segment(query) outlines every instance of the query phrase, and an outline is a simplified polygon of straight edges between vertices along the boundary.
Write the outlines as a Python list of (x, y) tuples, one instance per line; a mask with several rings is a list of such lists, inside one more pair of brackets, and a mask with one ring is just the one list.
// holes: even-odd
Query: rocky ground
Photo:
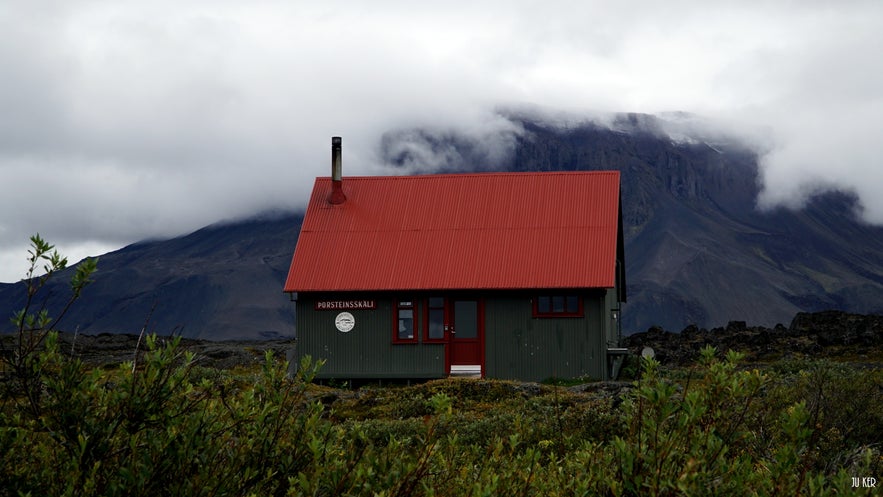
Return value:
[[(196, 355), (197, 365), (222, 369), (229, 369), (239, 366), (248, 367), (263, 363), (266, 351), (271, 350), (276, 357), (286, 358), (286, 354), (293, 348), (293, 340), (245, 341), (216, 341), (181, 339), (181, 349), (192, 352)], [(137, 353), (144, 352), (146, 345), (143, 339), (139, 342), (139, 335), (115, 334), (85, 335), (83, 334), (59, 333), (59, 343), (62, 351), (80, 359), (89, 365), (97, 367), (111, 367), (126, 361), (132, 361)], [(5, 335), (6, 347), (10, 349), (12, 336)], [(159, 340), (169, 340), (168, 336)]]
[[(625, 337), (623, 345), (637, 356), (647, 347), (652, 348), (656, 357), (663, 365), (676, 367), (687, 365), (695, 361), (703, 347), (710, 345), (722, 352), (732, 349), (745, 353), (745, 362), (756, 364), (784, 359), (823, 358), (848, 362), (867, 367), (883, 367), (883, 316), (850, 314), (837, 311), (798, 313), (788, 327), (780, 325), (773, 328), (749, 326), (744, 322), (734, 321), (723, 327), (708, 330), (690, 326), (677, 333), (654, 327), (644, 332)], [(243, 341), (215, 341), (182, 339), (182, 348), (195, 353), (200, 366), (228, 369), (238, 366), (249, 367), (263, 363), (266, 350), (271, 350), (278, 357), (286, 358), (293, 347), (293, 340)], [(108, 334), (90, 335), (61, 333), (59, 340), (61, 349), (93, 366), (106, 367), (132, 360), (137, 352), (146, 348), (137, 335)], [(10, 340), (12, 336), (6, 334), (5, 339)], [(7, 351), (11, 344), (7, 341)]]
[(850, 314), (838, 311), (826, 311), (814, 313), (798, 313), (788, 327), (781, 325), (771, 328), (756, 326), (752, 327), (741, 321), (732, 321), (725, 327), (708, 330), (690, 326), (678, 333), (670, 332), (657, 327), (624, 338), (624, 346), (635, 354), (640, 354), (646, 346), (652, 348), (656, 357), (663, 365), (682, 366), (694, 361), (703, 347), (710, 345), (721, 351), (732, 350), (743, 352), (747, 363), (760, 363), (784, 359), (825, 358), (874, 367), (883, 367), (883, 316)]

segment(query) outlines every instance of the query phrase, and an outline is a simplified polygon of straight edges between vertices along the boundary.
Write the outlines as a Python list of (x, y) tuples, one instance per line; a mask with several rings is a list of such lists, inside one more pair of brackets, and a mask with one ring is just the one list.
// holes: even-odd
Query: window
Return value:
[(431, 297), (423, 299), (399, 299), (394, 302), (394, 317), (393, 343), (418, 343), (421, 339), (426, 342), (442, 343), (446, 340), (445, 325), (446, 318), (445, 301), (444, 297)]
[(533, 310), (534, 317), (583, 317), (584, 314), (583, 309), (582, 300), (579, 295), (571, 295), (563, 294), (561, 295), (539, 295), (534, 299)]
[(417, 325), (415, 309), (413, 300), (398, 300), (396, 304), (396, 315), (394, 321), (395, 325), (394, 336), (394, 342), (401, 343), (417, 343), (417, 335), (416, 333)]
[(445, 317), (445, 299), (442, 297), (429, 297), (427, 301), (426, 331), (425, 340), (430, 342), (433, 341), (443, 341), (445, 337), (444, 331)]

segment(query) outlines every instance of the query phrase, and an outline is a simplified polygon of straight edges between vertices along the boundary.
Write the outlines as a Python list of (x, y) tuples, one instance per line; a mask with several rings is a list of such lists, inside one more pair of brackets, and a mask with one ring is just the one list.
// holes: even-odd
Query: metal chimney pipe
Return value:
[(346, 196), (343, 192), (342, 187), (342, 141), (341, 137), (332, 137), (332, 189), (328, 197), (328, 202), (334, 205), (343, 204), (346, 200)]
[(332, 181), (342, 181), (342, 137), (332, 137)]

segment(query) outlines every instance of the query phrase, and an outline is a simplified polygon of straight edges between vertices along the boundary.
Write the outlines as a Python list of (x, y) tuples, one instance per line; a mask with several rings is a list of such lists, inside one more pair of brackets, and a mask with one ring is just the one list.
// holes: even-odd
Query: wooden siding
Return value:
[(438, 378), (446, 376), (444, 344), (392, 344), (393, 319), (392, 298), (369, 295), (334, 294), (333, 298), (343, 300), (374, 299), (378, 305), (374, 310), (345, 310), (355, 317), (355, 327), (348, 333), (339, 332), (335, 325), (335, 318), (342, 310), (314, 310), (315, 301), (326, 297), (319, 298), (302, 294), (297, 301), (296, 326), (296, 352), (297, 360), (306, 355), (327, 361), (319, 373), (318, 378)]
[[(616, 289), (587, 291), (581, 294), (585, 316), (581, 318), (533, 318), (532, 311), (533, 292), (494, 292), (485, 294), (485, 377), (539, 382), (552, 377), (573, 378), (608, 379), (606, 348), (616, 336), (615, 322), (611, 318), (611, 305), (615, 305)], [(396, 344), (392, 341), (394, 296), (388, 294), (300, 294), (297, 305), (297, 339), (296, 360), (305, 355), (326, 360), (318, 378), (440, 378), (446, 376), (445, 343), (424, 343), (423, 328), (425, 294), (412, 294), (420, 321), (420, 343)], [(348, 333), (339, 332), (333, 323), (340, 310), (314, 310), (315, 301), (329, 299), (338, 300), (375, 300), (377, 308), (348, 310), (355, 318), (355, 327)]]
[(609, 325), (609, 308), (605, 307), (605, 293), (591, 292), (584, 295), (585, 318), (532, 318), (531, 295), (514, 295), (486, 299), (486, 376), (492, 378), (540, 381), (553, 377), (564, 378), (585, 377), (595, 379), (606, 379), (606, 350), (604, 344)]
[[(617, 300), (618, 296), (618, 288), (605, 290), (605, 301), (604, 305), (607, 318), (604, 322), (605, 347), (610, 348), (616, 348), (620, 346), (619, 340), (620, 336), (619, 324), (618, 320), (621, 320), (621, 303)], [(617, 319), (612, 318), (615, 310), (617, 314)]]

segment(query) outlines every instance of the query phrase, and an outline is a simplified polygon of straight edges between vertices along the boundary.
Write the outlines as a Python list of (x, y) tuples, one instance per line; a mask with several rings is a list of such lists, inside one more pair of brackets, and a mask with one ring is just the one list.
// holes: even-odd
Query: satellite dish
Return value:
[(651, 359), (655, 357), (655, 353), (654, 349), (648, 346), (643, 348), (641, 355), (644, 359)]

